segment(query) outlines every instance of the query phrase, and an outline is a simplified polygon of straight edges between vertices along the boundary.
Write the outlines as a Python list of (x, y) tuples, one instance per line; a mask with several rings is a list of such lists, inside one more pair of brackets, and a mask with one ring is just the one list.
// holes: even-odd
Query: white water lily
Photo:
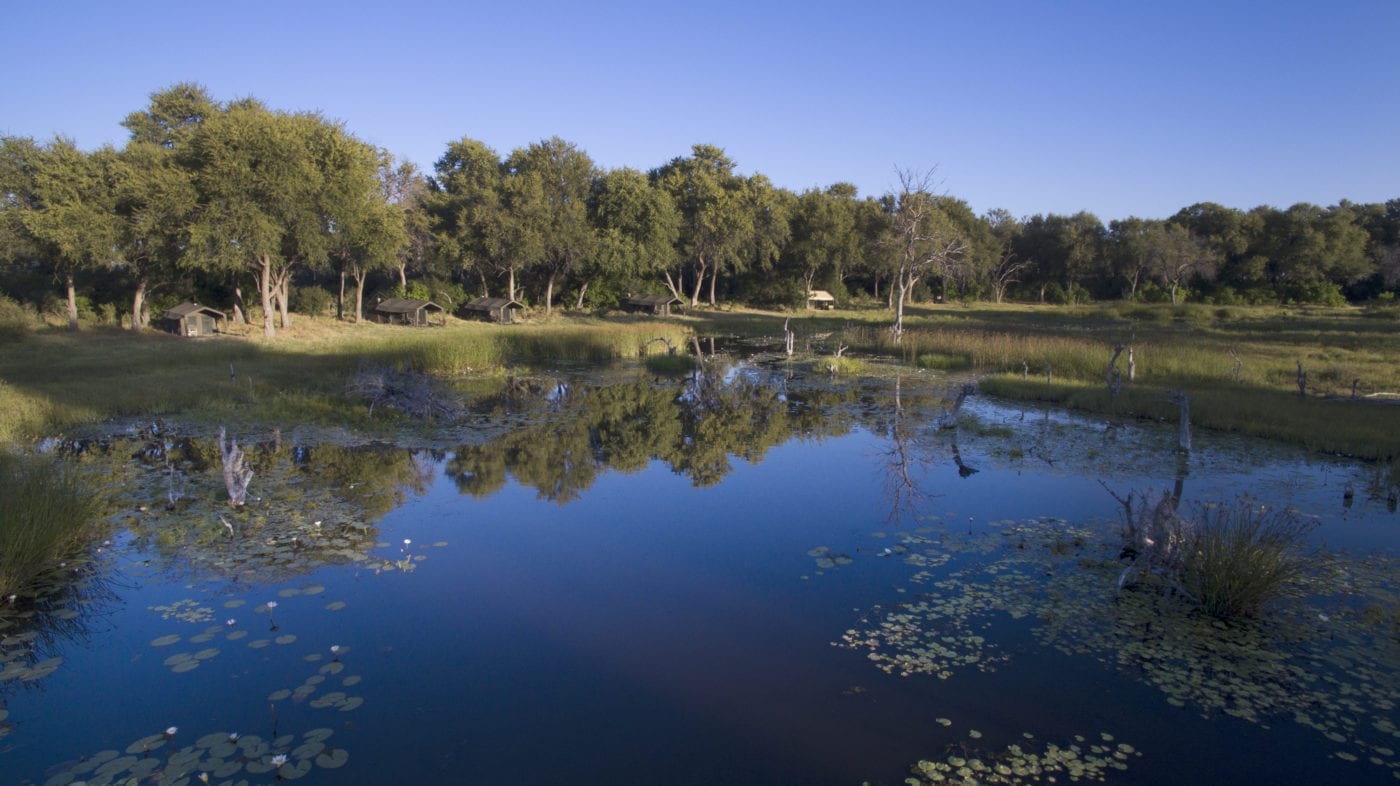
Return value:
[(166, 729), (164, 733), (166, 737), (174, 737), (178, 730), (178, 727), (174, 726), (171, 726)]
[(280, 767), (286, 763), (288, 758), (286, 754), (277, 754), (272, 757), (271, 764), (275, 767)]

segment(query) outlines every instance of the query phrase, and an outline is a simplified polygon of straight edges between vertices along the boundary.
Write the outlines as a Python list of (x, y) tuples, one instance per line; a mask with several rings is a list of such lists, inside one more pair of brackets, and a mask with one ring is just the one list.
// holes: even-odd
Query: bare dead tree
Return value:
[(227, 440), (225, 428), (221, 427), (219, 434), (219, 443), (222, 465), (222, 471), (231, 506), (240, 506), (245, 503), (248, 486), (254, 474), (252, 469), (244, 465), (245, 454), (237, 445), (236, 440)]
[(1116, 366), (1119, 357), (1125, 348), (1123, 344), (1119, 343), (1115, 347), (1106, 371), (1106, 384), (1108, 391), (1113, 398), (1117, 397), (1121, 390), (1121, 385), (1122, 377)]
[(790, 317), (785, 319), (783, 328), (786, 356), (791, 357), (794, 353), (795, 332), (791, 331), (789, 326), (790, 322)]
[(994, 301), (999, 304), (1003, 302), (1005, 295), (1011, 284), (1019, 282), (1019, 275), (1030, 266), (1030, 262), (1026, 260), (1017, 260), (1009, 245), (1004, 247), (1001, 259), (995, 268), (991, 271), (990, 280)]
[(892, 216), (892, 223), (895, 264), (895, 321), (891, 329), (895, 343), (899, 343), (905, 330), (903, 320), (905, 302), (914, 287), (924, 276), (934, 272), (949, 274), (966, 249), (966, 245), (947, 222), (941, 220), (938, 208), (939, 196), (934, 195), (936, 167), (922, 172), (906, 169), (897, 170), (900, 188)]
[(1300, 359), (1297, 364), (1296, 382), (1299, 392), (1299, 398), (1306, 398), (1307, 380), (1307, 374)]

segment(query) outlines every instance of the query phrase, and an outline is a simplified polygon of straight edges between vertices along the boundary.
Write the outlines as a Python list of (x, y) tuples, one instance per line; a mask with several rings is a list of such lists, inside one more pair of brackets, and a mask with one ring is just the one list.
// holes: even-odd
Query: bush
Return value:
[(291, 292), (291, 307), (298, 313), (313, 316), (323, 316), (329, 314), (335, 303), (335, 296), (324, 288), (316, 286), (293, 288)]
[(32, 332), (38, 324), (38, 317), (34, 312), (21, 304), (0, 294), (0, 340), (16, 340)]

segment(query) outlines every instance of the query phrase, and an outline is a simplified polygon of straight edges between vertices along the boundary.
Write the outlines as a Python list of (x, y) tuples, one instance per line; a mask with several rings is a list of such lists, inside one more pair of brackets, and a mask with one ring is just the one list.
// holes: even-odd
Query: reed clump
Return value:
[(1268, 604), (1284, 596), (1304, 575), (1306, 538), (1313, 525), (1287, 509), (1271, 509), (1242, 500), (1235, 503), (1205, 509), (1199, 522), (1191, 531), (1181, 573), (1182, 586), (1197, 599), (1204, 611), (1220, 619), (1259, 617)]
[(81, 548), (88, 538), (87, 527), (98, 512), (98, 505), (90, 491), (85, 491), (69, 470), (54, 461), (0, 453), (0, 598), (23, 594), (47, 573), (52, 572), (61, 561)]
[(1139, 493), (1118, 500), (1124, 506), (1123, 557), (1132, 561), (1119, 578), (1119, 591), (1130, 586), (1159, 585), (1184, 597), (1210, 615), (1223, 620), (1260, 617), (1270, 604), (1284, 597), (1304, 577), (1311, 522), (1286, 509), (1271, 509), (1244, 497), (1232, 503), (1198, 507), (1195, 517), (1180, 516), (1176, 499), (1166, 492), (1155, 498)]

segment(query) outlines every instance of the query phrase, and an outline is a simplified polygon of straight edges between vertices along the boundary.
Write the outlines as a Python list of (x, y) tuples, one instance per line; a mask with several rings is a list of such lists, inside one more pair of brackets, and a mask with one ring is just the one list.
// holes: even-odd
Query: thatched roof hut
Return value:
[(445, 324), (445, 309), (430, 301), (395, 298), (388, 298), (379, 302), (374, 309), (379, 321), (389, 324), (399, 324), (417, 326), (427, 326), (433, 324), (432, 315), (437, 314), (437, 324)]
[(807, 299), (808, 307), (825, 310), (829, 310), (834, 308), (836, 300), (829, 292), (821, 290), (813, 290), (809, 292)]
[(166, 331), (179, 335), (194, 337), (212, 335), (220, 332), (221, 322), (227, 319), (226, 315), (221, 311), (190, 302), (178, 305), (165, 312), (163, 316), (162, 325)]
[(682, 300), (671, 295), (647, 295), (634, 295), (627, 298), (624, 304), (628, 311), (648, 312), (658, 316), (669, 316), (672, 305), (682, 304)]
[(463, 307), (467, 314), (483, 320), (506, 324), (512, 324), (515, 320), (515, 313), (517, 309), (523, 308), (522, 304), (508, 298), (498, 297), (480, 297), (466, 303)]

